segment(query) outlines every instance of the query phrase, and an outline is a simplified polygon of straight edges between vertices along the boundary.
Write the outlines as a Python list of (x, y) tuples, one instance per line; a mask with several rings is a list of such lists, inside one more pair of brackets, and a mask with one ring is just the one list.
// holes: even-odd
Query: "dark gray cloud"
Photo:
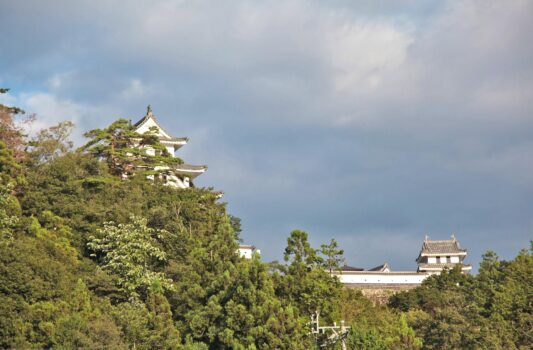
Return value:
[(425, 232), (436, 238), (444, 238), (455, 232), (476, 264), (484, 249), (495, 249), (504, 257), (511, 257), (533, 237), (533, 182), (531, 178), (533, 167), (533, 47), (527, 38), (533, 30), (533, 7), (530, 1), (402, 2), (301, 1), (274, 2), (142, 1), (76, 1), (0, 1), (0, 84), (14, 88), (9, 100), (41, 115), (39, 127), (66, 118), (75, 119), (81, 130), (102, 126), (119, 116), (136, 119), (150, 102), (161, 121), (173, 134), (190, 136), (192, 142), (179, 153), (190, 163), (206, 163), (211, 167), (198, 184), (223, 189), (231, 212), (243, 219), (243, 239), (262, 248), (266, 260), (280, 258), (289, 231), (295, 228), (307, 229), (316, 245), (335, 237), (342, 244), (350, 263), (367, 267), (387, 261), (396, 269), (411, 269)]

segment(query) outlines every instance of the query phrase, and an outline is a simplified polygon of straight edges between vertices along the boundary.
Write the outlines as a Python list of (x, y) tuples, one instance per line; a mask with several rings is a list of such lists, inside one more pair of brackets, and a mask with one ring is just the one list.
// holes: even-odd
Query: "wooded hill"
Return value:
[[(74, 151), (68, 137), (73, 125), (66, 122), (42, 131), (30, 139), (23, 135), (20, 123), (24, 121), (21, 110), (0, 105), (0, 349), (312, 349), (326, 340), (309, 335), (309, 316), (319, 309), (323, 323), (345, 320), (352, 327), (347, 339), (348, 349), (529, 349), (532, 342), (533, 258), (530, 251), (523, 250), (513, 261), (500, 261), (492, 251), (485, 255), (476, 276), (464, 275), (454, 270), (427, 279), (420, 288), (395, 295), (388, 306), (375, 306), (357, 291), (344, 289), (328, 272), (338, 268), (342, 253), (334, 240), (316, 250), (309, 245), (307, 233), (297, 230), (289, 234), (283, 263), (263, 263), (260, 259), (244, 260), (237, 253), (241, 220), (228, 214), (217, 193), (210, 188), (170, 189), (159, 182), (146, 180), (146, 173), (134, 173), (135, 165), (174, 162), (162, 151), (154, 157), (132, 151), (130, 139), (136, 137), (127, 122), (119, 120), (106, 129), (89, 131), (87, 146)], [(158, 140), (148, 135), (142, 140), (158, 150)], [(126, 181), (119, 175), (126, 170), (133, 174)], [(337, 342), (328, 348), (341, 348)]]

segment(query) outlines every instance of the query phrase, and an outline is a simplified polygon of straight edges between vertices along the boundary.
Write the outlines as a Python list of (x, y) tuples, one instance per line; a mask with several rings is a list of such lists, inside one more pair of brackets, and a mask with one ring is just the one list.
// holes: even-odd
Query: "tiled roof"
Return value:
[(184, 142), (188, 142), (188, 138), (186, 137), (172, 137), (168, 138), (163, 136), (161, 138), (160, 136), (160, 141), (169, 141)]
[(422, 245), (421, 254), (444, 254), (464, 253), (467, 251), (460, 248), (458, 241), (454, 238), (450, 240), (425, 240)]
[(208, 167), (205, 165), (200, 165), (200, 166), (184, 164), (179, 164), (174, 166), (174, 172), (185, 175), (191, 178), (194, 178), (198, 176), (206, 171)]
[(191, 171), (203, 171), (207, 170), (208, 167), (205, 165), (195, 165), (183, 164), (174, 165), (176, 170)]
[(140, 120), (133, 124), (133, 126), (137, 127), (141, 125), (148, 120), (148, 116), (146, 114), (145, 116), (140, 119)]
[(367, 270), (368, 271), (384, 271), (391, 268), (389, 267), (388, 263), (385, 263), (383, 264)]
[(362, 268), (355, 267), (349, 266), (345, 264), (346, 265), (341, 266), (340, 270), (343, 271), (364, 271), (364, 269)]

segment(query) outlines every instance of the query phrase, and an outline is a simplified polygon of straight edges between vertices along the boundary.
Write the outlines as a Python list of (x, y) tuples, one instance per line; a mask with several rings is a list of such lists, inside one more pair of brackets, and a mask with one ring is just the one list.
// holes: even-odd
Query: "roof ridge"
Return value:
[[(146, 113), (139, 121), (134, 124), (137, 130), (138, 129), (143, 125), (150, 119), (152, 119), (156, 125), (164, 135), (168, 135), (170, 139), (174, 139), (175, 137), (171, 135), (159, 124), (155, 115), (153, 113), (150, 104), (147, 108), (147, 112)], [(187, 140), (188, 142), (188, 137)]]

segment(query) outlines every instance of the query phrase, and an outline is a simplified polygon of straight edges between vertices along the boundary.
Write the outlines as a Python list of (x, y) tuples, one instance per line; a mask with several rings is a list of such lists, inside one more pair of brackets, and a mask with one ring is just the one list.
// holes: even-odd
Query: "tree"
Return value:
[(104, 228), (98, 231), (99, 238), (92, 236), (87, 246), (94, 251), (92, 255), (96, 257), (101, 254), (102, 265), (104, 269), (109, 271), (117, 276), (119, 288), (130, 298), (137, 299), (141, 291), (156, 282), (160, 283), (164, 289), (172, 289), (172, 281), (166, 278), (163, 272), (155, 272), (155, 265), (166, 261), (166, 253), (158, 245), (157, 241), (165, 232), (161, 230), (152, 229), (146, 226), (146, 219), (132, 216), (129, 224), (116, 224), (112, 222), (104, 223)]
[(70, 121), (64, 121), (54, 126), (40, 130), (38, 134), (28, 143), (31, 148), (29, 152), (31, 159), (38, 164), (48, 162), (68, 152), (73, 148), (73, 142), (68, 139), (74, 127), (74, 123)]
[(0, 182), (0, 240), (4, 237), (5, 233), (12, 229), (14, 225), (18, 222), (19, 218), (16, 216), (12, 215), (8, 211), (9, 208), (15, 200), (11, 195), (12, 189), (12, 185), (5, 185)]
[[(23, 125), (29, 123), (31, 123), (34, 119), (33, 114), (24, 120), (16, 121), (16, 117), (25, 113), (20, 108), (7, 106), (0, 104), (0, 139), (4, 142), (7, 147), (13, 151), (13, 155), (18, 162), (25, 156), (24, 150), (25, 140), (24, 142)], [(10, 90), (5, 88), (0, 88), (0, 94), (5, 94)]]
[(532, 308), (529, 295), (533, 295), (533, 260), (531, 252), (523, 250), (513, 261), (500, 261), (495, 253), (490, 251), (483, 255), (483, 259), (477, 276), (470, 276), (462, 273), (459, 267), (428, 278), (419, 287), (407, 292), (399, 293), (391, 298), (389, 306), (407, 312), (408, 322), (423, 339), (425, 349), (487, 348), (496, 349), (517, 349), (528, 348), (531, 343)]
[(297, 230), (293, 230), (287, 240), (287, 246), (284, 253), (284, 260), (294, 266), (299, 265), (307, 267), (310, 267), (322, 261), (321, 259), (317, 254), (316, 250), (311, 247), (308, 241), (308, 235), (305, 231)]
[[(171, 155), (168, 151), (165, 146), (161, 144), (154, 130), (143, 134), (137, 133), (131, 122), (124, 119), (119, 119), (104, 129), (94, 129), (83, 135), (91, 140), (80, 149), (86, 151), (107, 162), (111, 173), (117, 176), (132, 175), (135, 171), (150, 174), (157, 173), (156, 166), (177, 164), (181, 164), (182, 160)], [(149, 150), (153, 151), (154, 155), (149, 154)], [(166, 171), (166, 169), (160, 169), (159, 172)], [(146, 168), (149, 171), (139, 171)]]
[(13, 154), (13, 150), (9, 149), (3, 141), (0, 141), (0, 182), (4, 184), (13, 183), (17, 182), (17, 178), (21, 175), (21, 165), (14, 159)]
[[(360, 292), (362, 291), (345, 288), (342, 292), (341, 297), (341, 309), (342, 319), (346, 320), (351, 326), (348, 344), (355, 349), (364, 348), (371, 345), (378, 348), (385, 346), (386, 349), (402, 350), (406, 349), (417, 350), (421, 348), (422, 342), (413, 329), (408, 325), (405, 315), (396, 313), (384, 306), (375, 305)], [(367, 345), (360, 345), (363, 343)]]
[(387, 350), (388, 348), (385, 341), (382, 337), (375, 329), (369, 329), (353, 328), (353, 326), (350, 330), (346, 340), (347, 345), (349, 349), (358, 350)]
[(148, 327), (151, 332), (148, 339), (151, 349), (177, 349), (181, 343), (181, 338), (179, 332), (175, 326), (173, 321), (171, 309), (167, 299), (163, 294), (164, 291), (161, 285), (157, 280), (150, 288), (146, 304), (149, 312), (148, 321)]
[(283, 307), (282, 302), (276, 296), (272, 279), (267, 270), (267, 266), (258, 259), (254, 259), (250, 261), (239, 261), (237, 272), (231, 288), (227, 289), (223, 310), (224, 316), (222, 321), (224, 329), (220, 332), (225, 336), (221, 337), (224, 342), (224, 347), (229, 348), (284, 349), (304, 349), (307, 338), (306, 331), (300, 324), (291, 307)]
[(14, 187), (17, 182), (15, 178), (20, 167), (15, 161), (12, 155), (13, 154), (12, 150), (7, 149), (2, 141), (0, 141), (0, 239), (8, 233), (19, 220), (19, 217), (14, 214), (20, 211), (19, 202), (13, 195)]
[(284, 258), (288, 265), (284, 266), (279, 266), (280, 270), (280, 274), (274, 275), (277, 286), (277, 295), (286, 301), (297, 309), (299, 319), (302, 324), (306, 324), (309, 320), (310, 315), (318, 311), (325, 322), (331, 322), (336, 321), (339, 315), (339, 300), (341, 289), (341, 285), (338, 279), (330, 276), (324, 269), (322, 263), (322, 259), (317, 255), (317, 251), (312, 247), (308, 241), (308, 234), (300, 230), (293, 230), (287, 240), (287, 246), (285, 250)]
[[(127, 349), (126, 345), (123, 340), (121, 332), (112, 318), (107, 315), (96, 305), (90, 292), (84, 282), (79, 278), (64, 309), (58, 312), (57, 318), (48, 323), (53, 348), (76, 349), (84, 348), (89, 349), (107, 348), (112, 349)], [(104, 305), (108, 307), (111, 305)]]
[(333, 270), (338, 270), (341, 264), (344, 260), (343, 256), (344, 252), (343, 250), (338, 248), (338, 245), (335, 239), (331, 239), (330, 244), (322, 244), (319, 252), (324, 256), (323, 261), (323, 265), (329, 272), (331, 274)]

